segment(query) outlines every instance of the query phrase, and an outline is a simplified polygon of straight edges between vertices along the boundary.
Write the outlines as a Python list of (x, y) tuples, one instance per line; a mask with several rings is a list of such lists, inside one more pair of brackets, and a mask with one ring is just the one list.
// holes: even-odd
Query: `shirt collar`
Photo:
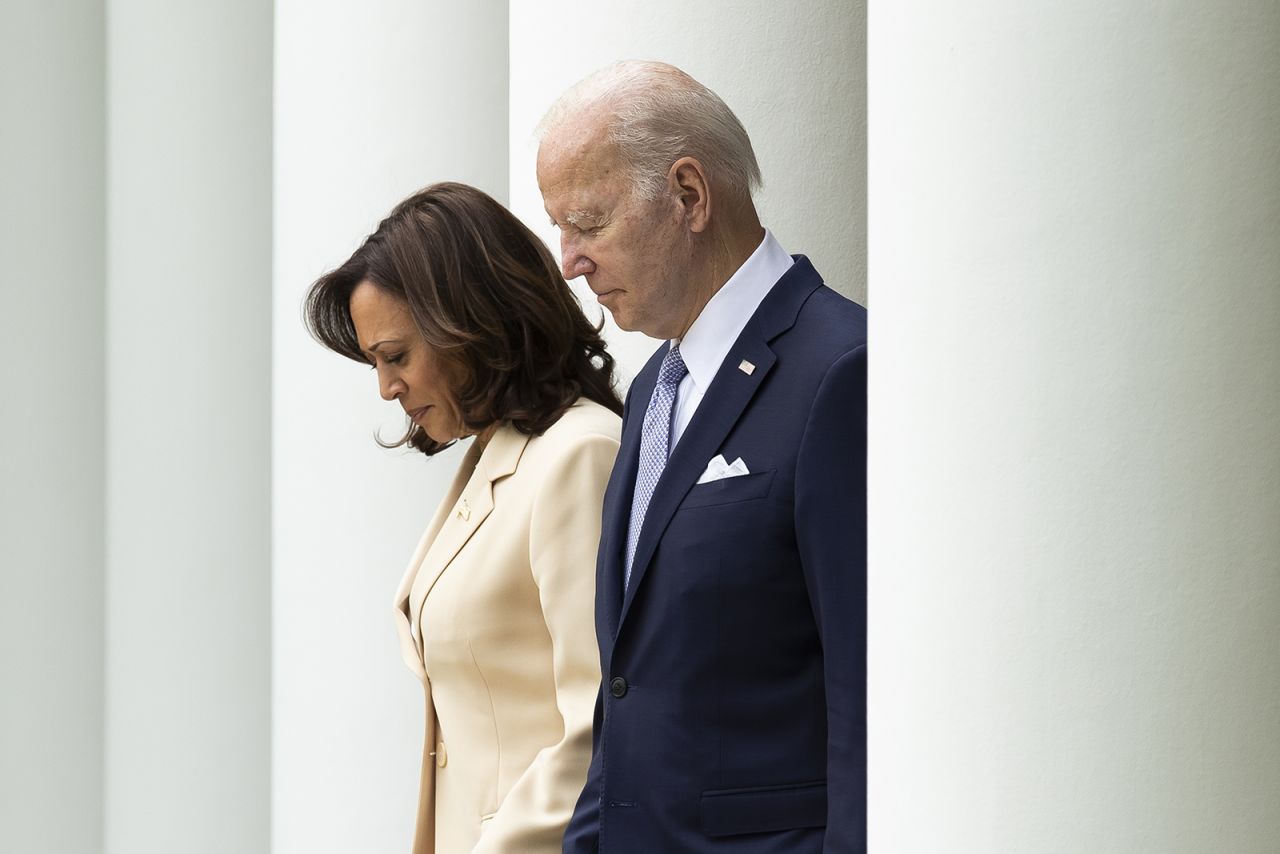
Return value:
[(697, 389), (704, 394), (727, 354), (748, 322), (772, 287), (794, 263), (767, 228), (762, 242), (741, 266), (710, 299), (683, 338), (678, 341), (682, 358)]

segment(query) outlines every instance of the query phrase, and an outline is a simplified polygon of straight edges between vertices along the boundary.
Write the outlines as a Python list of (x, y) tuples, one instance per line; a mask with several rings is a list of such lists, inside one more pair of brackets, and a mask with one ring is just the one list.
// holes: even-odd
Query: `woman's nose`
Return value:
[(383, 399), (387, 401), (392, 401), (398, 398), (404, 391), (404, 383), (396, 376), (389, 373), (379, 372), (379, 378), (380, 394)]

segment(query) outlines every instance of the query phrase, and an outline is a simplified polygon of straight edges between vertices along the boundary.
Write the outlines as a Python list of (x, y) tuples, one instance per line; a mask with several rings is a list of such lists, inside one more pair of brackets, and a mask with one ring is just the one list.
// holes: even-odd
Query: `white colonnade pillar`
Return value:
[(873, 7), (869, 23), (870, 285), (874, 298), (871, 421), (870, 846), (898, 852), (1269, 853), (1280, 843), (1280, 238), (1280, 12), (1275, 3), (941, 2), (910, 0)]
[(414, 451), (385, 451), (374, 443), (375, 430), (391, 440), (404, 433), (404, 418), (398, 404), (383, 402), (370, 370), (329, 352), (309, 337), (302, 322), (302, 301), (313, 279), (343, 262), (401, 198), (434, 181), (470, 182), (505, 202), (507, 187), (507, 3), (388, 0), (361, 3), (285, 1), (276, 4), (275, 114), (275, 241), (272, 459), (273, 523), (272, 851), (276, 854), (333, 854), (409, 850), (414, 826), (423, 730), (422, 687), (404, 665), (392, 619), (392, 598), (413, 548), (453, 476), (462, 447), (429, 460)]
[(259, 2), (177, 3), (122, 0), (109, 4), (107, 18), (107, 401), (105, 426), (107, 471), (106, 792), (105, 850), (110, 854), (254, 854), (268, 849), (269, 806), (270, 276), (271, 5)]
[(104, 102), (104, 11), (100, 0), (57, 4), (7, 3), (0, 7), (0, 29), (7, 37), (0, 63), (0, 255), (4, 260), (0, 329), (0, 628), (0, 851), (85, 854), (101, 851), (103, 714), (103, 466)]
[[(618, 59), (652, 59), (675, 64), (718, 93), (741, 120), (751, 138), (763, 174), (764, 188), (756, 200), (763, 221), (791, 254), (807, 254), (829, 285), (865, 304), (865, 2), (838, 0), (789, 4), (752, 0), (707, 4), (662, 0), (646, 3), (560, 1), (511, 5), (511, 208), (558, 253), (558, 234), (549, 224), (535, 180), (535, 126), (555, 98), (585, 75)], [(655, 349), (655, 342), (638, 333), (621, 333), (606, 314), (606, 336), (626, 383)], [(580, 278), (573, 284), (590, 317), (602, 310)]]

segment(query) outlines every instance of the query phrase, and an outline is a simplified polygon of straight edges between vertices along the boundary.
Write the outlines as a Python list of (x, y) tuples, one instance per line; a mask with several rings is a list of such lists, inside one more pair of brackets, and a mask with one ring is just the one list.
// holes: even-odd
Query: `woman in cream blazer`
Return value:
[(590, 757), (592, 716), (600, 679), (594, 631), (594, 579), (603, 495), (619, 442), (621, 404), (613, 388), (613, 364), (596, 329), (586, 320), (544, 245), (503, 207), (476, 189), (457, 184), (439, 184), (404, 200), (345, 264), (315, 282), (307, 299), (307, 323), (328, 348), (375, 367), (382, 396), (402, 405), (412, 424), (400, 442), (432, 455), (462, 437), (474, 437), (449, 490), (416, 548), (395, 598), (395, 617), (405, 660), (424, 685), (426, 727), (414, 854), (552, 854), (560, 851), (564, 829), (583, 786)]
[(437, 824), (419, 827), (419, 838), (434, 836), (437, 852), (558, 852), (565, 826), (584, 782), (591, 751), (591, 720), (600, 677), (593, 624), (594, 566), (604, 488), (618, 448), (619, 417), (600, 405), (583, 400), (541, 436), (531, 438), (506, 425), (498, 429), (485, 447), (473, 444), (416, 551), (396, 597), (396, 618), (405, 659), (426, 687), (427, 737), (422, 776), (420, 820)]

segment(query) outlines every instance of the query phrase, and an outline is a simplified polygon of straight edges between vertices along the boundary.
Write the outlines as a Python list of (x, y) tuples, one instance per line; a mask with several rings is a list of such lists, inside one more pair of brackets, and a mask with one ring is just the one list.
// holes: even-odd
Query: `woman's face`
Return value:
[(409, 416), (435, 442), (446, 443), (467, 434), (457, 402), (450, 387), (444, 363), (423, 339), (412, 319), (407, 303), (366, 280), (356, 286), (350, 297), (349, 308), (360, 346), (378, 374), (380, 393), (385, 400), (398, 402)]

